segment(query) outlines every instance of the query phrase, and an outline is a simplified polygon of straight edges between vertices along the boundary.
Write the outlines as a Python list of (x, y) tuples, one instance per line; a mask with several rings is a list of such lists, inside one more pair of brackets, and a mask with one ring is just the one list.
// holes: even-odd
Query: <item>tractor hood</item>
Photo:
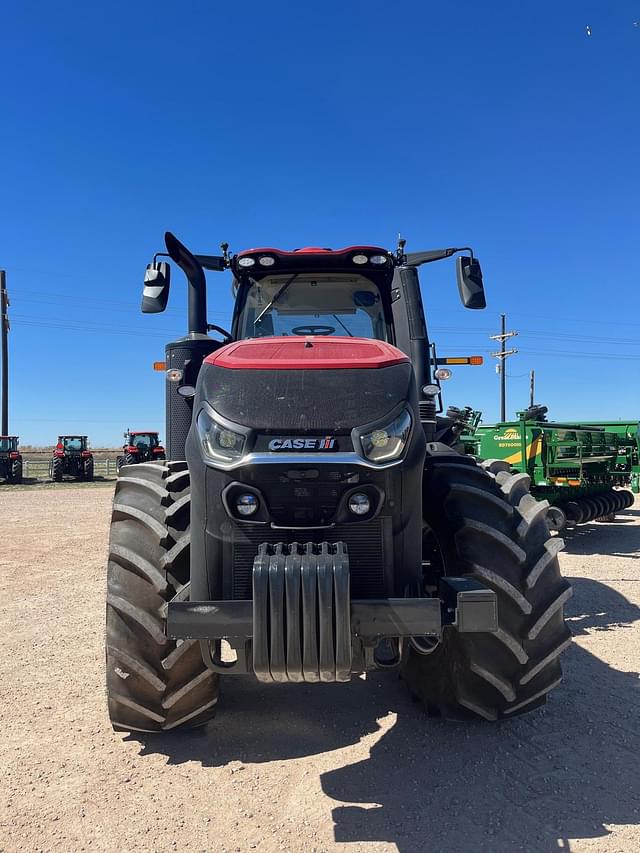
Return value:
[(356, 426), (381, 420), (404, 402), (416, 411), (416, 392), (412, 368), (407, 356), (396, 348), (384, 342), (370, 339), (309, 336), (251, 339), (228, 344), (206, 358), (199, 376), (196, 398), (196, 409), (205, 400), (219, 415), (237, 424), (259, 430), (277, 431), (286, 430), (298, 432), (325, 430), (333, 432), (348, 431)]

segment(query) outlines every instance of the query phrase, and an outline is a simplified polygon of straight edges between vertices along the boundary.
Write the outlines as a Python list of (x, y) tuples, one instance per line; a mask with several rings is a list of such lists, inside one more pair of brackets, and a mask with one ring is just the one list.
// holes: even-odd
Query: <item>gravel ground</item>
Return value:
[(1, 547), (0, 554), (0, 851), (247, 851), (398, 851), (402, 853), (548, 851), (640, 851), (640, 723), (637, 674), (640, 648), (640, 503), (613, 524), (590, 524), (569, 535), (561, 566), (575, 586), (568, 613), (576, 641), (565, 658), (565, 684), (553, 694), (546, 709), (507, 723), (459, 725), (430, 721), (411, 700), (394, 674), (354, 679), (349, 685), (263, 686), (248, 678), (227, 678), (217, 719), (205, 729), (189, 734), (132, 737), (113, 733), (108, 725), (103, 684), (104, 570), (111, 487), (0, 490)]

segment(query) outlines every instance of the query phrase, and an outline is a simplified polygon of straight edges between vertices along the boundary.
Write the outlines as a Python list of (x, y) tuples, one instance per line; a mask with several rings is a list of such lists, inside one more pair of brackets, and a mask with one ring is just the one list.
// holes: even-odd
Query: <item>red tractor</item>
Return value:
[(88, 448), (87, 436), (75, 435), (64, 435), (59, 437), (54, 449), (49, 471), (50, 479), (55, 482), (61, 482), (64, 476), (70, 476), (82, 481), (92, 481), (94, 474), (94, 465), (93, 454)]
[(0, 436), (0, 479), (4, 479), (9, 483), (13, 484), (22, 482), (23, 463), (21, 454), (18, 449), (19, 440), (17, 436)]
[(125, 443), (123, 447), (124, 454), (117, 457), (117, 467), (118, 471), (124, 466), (151, 461), (166, 460), (165, 448), (159, 443), (159, 433), (155, 431), (132, 431), (129, 429), (124, 433)]

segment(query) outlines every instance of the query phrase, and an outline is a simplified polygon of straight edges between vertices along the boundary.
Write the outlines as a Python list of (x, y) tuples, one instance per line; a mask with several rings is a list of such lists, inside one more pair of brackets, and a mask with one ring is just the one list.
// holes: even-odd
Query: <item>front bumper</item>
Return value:
[[(173, 600), (168, 607), (167, 632), (170, 639), (200, 639), (205, 662), (211, 669), (224, 674), (254, 673), (261, 681), (349, 681), (351, 673), (396, 665), (399, 661), (400, 641), (412, 638), (440, 638), (445, 627), (464, 632), (493, 632), (497, 630), (497, 600), (493, 591), (468, 578), (443, 578), (439, 598), (350, 599), (348, 554), (343, 543), (323, 543), (319, 545), (261, 546), (253, 566), (253, 599), (202, 602)], [(236, 653), (235, 662), (223, 661), (220, 652), (220, 640), (226, 640)]]

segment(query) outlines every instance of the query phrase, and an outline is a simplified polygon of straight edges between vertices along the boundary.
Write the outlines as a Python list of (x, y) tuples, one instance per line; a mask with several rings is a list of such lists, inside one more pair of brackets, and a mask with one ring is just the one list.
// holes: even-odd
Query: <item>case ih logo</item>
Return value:
[(335, 440), (332, 436), (327, 436), (322, 438), (292, 438), (283, 437), (275, 438), (270, 441), (268, 446), (270, 451), (302, 450), (300, 451), (329, 451), (335, 449)]

